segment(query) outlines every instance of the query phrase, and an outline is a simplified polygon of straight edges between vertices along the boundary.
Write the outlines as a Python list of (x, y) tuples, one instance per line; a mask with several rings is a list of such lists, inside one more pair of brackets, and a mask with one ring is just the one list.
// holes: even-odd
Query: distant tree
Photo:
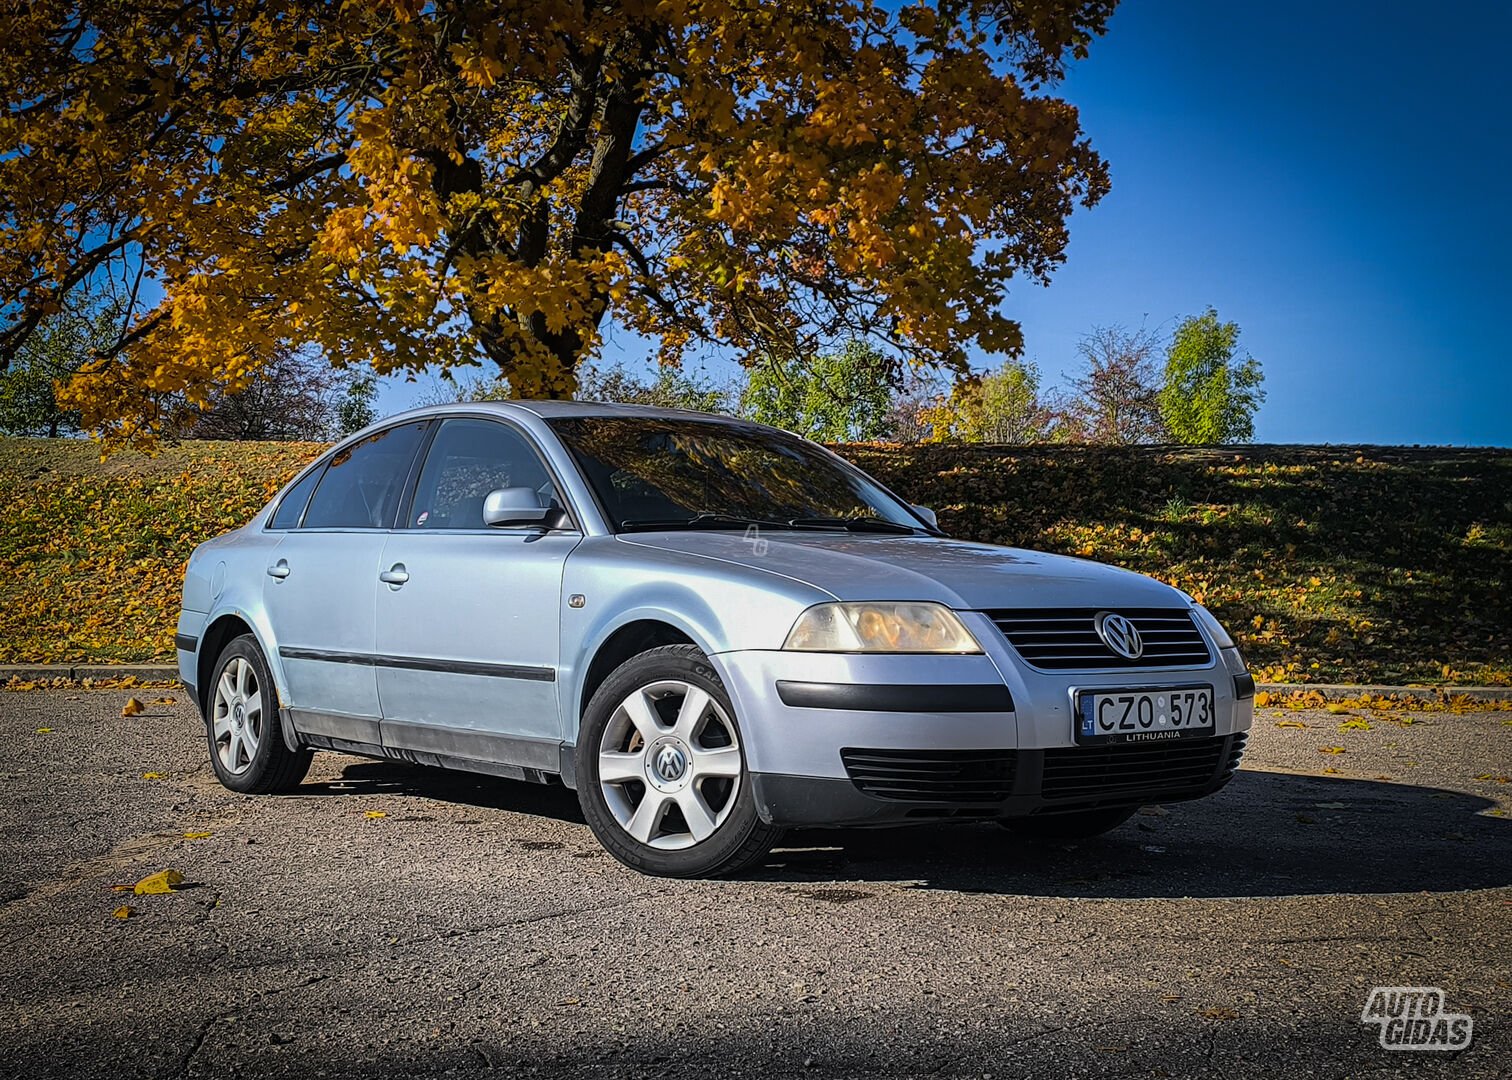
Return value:
[(1168, 437), (1160, 406), (1160, 387), (1156, 363), (1159, 341), (1155, 334), (1147, 330), (1131, 331), (1115, 326), (1095, 328), (1081, 339), (1077, 349), (1083, 361), (1083, 373), (1071, 382), (1071, 391), (1061, 405), (1059, 422), (1067, 439), (1115, 445), (1160, 442)]
[(609, 403), (638, 404), (711, 413), (727, 413), (731, 411), (731, 394), (701, 378), (672, 367), (660, 367), (654, 378), (648, 380), (621, 365), (606, 368), (589, 367), (581, 371), (578, 398)]
[(491, 401), (510, 400), (512, 396), (507, 382), (501, 376), (475, 375), (459, 377), (450, 370), (443, 370), (439, 378), (434, 379), (430, 390), (421, 393), (415, 400), (416, 406), (425, 406), (460, 403), (474, 401)]
[(12, 435), (52, 437), (75, 434), (81, 429), (79, 411), (60, 407), (55, 394), (58, 383), (70, 379), (82, 366), (114, 341), (119, 312), (115, 304), (103, 296), (78, 290), (63, 309), (41, 321), (36, 332), (23, 343), (8, 370), (0, 371), (0, 432)]
[[(245, 441), (325, 440), (363, 426), (372, 419), (371, 392), (357, 389), (364, 376), (353, 377), (331, 367), (325, 358), (309, 352), (285, 352), (257, 368), (244, 387), (216, 394), (202, 407), (180, 402), (177, 407), (177, 432), (182, 438)], [(348, 429), (348, 422), (365, 421)]]
[(816, 440), (836, 442), (878, 440), (888, 436), (893, 393), (899, 374), (895, 363), (868, 342), (853, 339), (835, 352), (818, 355), (807, 361), (797, 358), (785, 361), (769, 356), (752, 368), (741, 401), (742, 411), (756, 421), (780, 427)]
[(974, 378), (957, 382), (949, 395), (939, 397), (925, 415), (931, 429), (930, 440), (1002, 444), (1024, 444), (1049, 439), (1054, 422), (1054, 413), (1041, 398), (1039, 369), (1031, 362), (1008, 361), (999, 369)]
[(1220, 323), (1216, 310), (1210, 306), (1203, 315), (1189, 316), (1177, 326), (1169, 346), (1159, 402), (1165, 424), (1175, 442), (1201, 445), (1249, 441), (1254, 437), (1254, 417), (1265, 397), (1261, 364), (1251, 356), (1237, 357), (1240, 328), (1235, 322)]
[(377, 392), (377, 380), (372, 374), (362, 374), (350, 379), (345, 392), (336, 408), (336, 417), (339, 434), (347, 435), (366, 427), (377, 419), (375, 403)]
[(920, 443), (930, 439), (933, 432), (931, 414), (944, 394), (943, 379), (939, 373), (924, 373), (913, 371), (905, 373), (903, 385), (894, 391), (884, 418), (885, 431), (882, 436), (885, 441), (901, 443)]
[[(638, 404), (715, 413), (731, 412), (731, 393), (676, 368), (660, 368), (653, 378), (646, 378), (621, 365), (609, 367), (588, 366), (579, 371), (579, 399), (609, 403)], [(481, 375), (459, 380), (444, 372), (430, 393), (420, 395), (417, 404), (429, 405), (471, 401), (513, 400), (508, 382), (501, 378)]]

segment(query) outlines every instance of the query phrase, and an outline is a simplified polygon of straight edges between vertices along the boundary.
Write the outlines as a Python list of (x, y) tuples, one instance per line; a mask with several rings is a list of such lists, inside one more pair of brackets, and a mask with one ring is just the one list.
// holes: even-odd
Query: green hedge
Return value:
[[(1085, 556), (1154, 575), (1199, 596), (1238, 634), (1262, 676), (1277, 681), (1512, 683), (1512, 451), (1341, 447), (1149, 448), (887, 446), (867, 444), (836, 448), (905, 496), (938, 509), (944, 529), (959, 537)], [(319, 447), (312, 444), (186, 444), (151, 458), (120, 454), (102, 465), (93, 446), (77, 441), (0, 439), (0, 569), (7, 581), (0, 606), (0, 662), (169, 661), (182, 565), (196, 542), (245, 520)]]

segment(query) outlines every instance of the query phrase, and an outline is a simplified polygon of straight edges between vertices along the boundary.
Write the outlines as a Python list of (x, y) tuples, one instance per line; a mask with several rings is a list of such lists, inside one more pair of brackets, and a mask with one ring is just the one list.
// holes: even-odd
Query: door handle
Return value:
[(280, 559), (274, 564), (267, 567), (266, 571), (269, 576), (281, 580), (287, 578), (291, 572), (290, 568), (286, 560)]
[(380, 581), (384, 582), (395, 588), (402, 585), (409, 580), (409, 576), (403, 563), (396, 563), (392, 568), (379, 574)]

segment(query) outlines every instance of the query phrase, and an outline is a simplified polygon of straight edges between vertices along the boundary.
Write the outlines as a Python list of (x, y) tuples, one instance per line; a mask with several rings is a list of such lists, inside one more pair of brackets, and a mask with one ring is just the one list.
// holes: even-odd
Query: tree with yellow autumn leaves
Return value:
[(34, 0), (0, 12), (0, 365), (82, 287), (108, 283), (123, 302), (119, 333), (61, 392), (65, 404), (116, 441), (151, 442), (171, 401), (198, 407), (292, 349), (318, 349), (336, 365), (370, 365), (379, 373), (490, 364), (518, 396), (571, 396), (579, 363), (595, 354), (608, 319), (655, 341), (667, 366), (701, 343), (718, 342), (743, 355), (807, 356), (850, 337), (869, 339), (904, 363), (962, 370), (966, 346), (1017, 356), (1021, 330), (1001, 309), (1010, 280), (1043, 281), (1065, 257), (1068, 215), (1107, 192), (1107, 170), (1053, 85), (1105, 26), (1116, 0), (939, 0), (900, 7), (864, 0), (580, 0), (576, 3), (523, 0), (224, 0), (187, 4)]

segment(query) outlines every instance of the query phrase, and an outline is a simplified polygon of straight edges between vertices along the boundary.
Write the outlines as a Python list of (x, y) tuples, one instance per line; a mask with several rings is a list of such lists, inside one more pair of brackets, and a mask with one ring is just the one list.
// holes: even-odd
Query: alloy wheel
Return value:
[(235, 656), (223, 668), (215, 689), (212, 717), (212, 734), (215, 750), (223, 768), (232, 775), (244, 774), (252, 765), (264, 732), (264, 714), (261, 691), (254, 666), (245, 657)]
[(598, 754), (599, 783), (607, 806), (622, 829), (640, 843), (663, 850), (683, 850), (704, 841), (718, 829), (733, 809), (743, 766), (735, 725), (720, 704), (707, 691), (679, 679), (653, 682), (630, 693), (617, 707), (605, 727)]

